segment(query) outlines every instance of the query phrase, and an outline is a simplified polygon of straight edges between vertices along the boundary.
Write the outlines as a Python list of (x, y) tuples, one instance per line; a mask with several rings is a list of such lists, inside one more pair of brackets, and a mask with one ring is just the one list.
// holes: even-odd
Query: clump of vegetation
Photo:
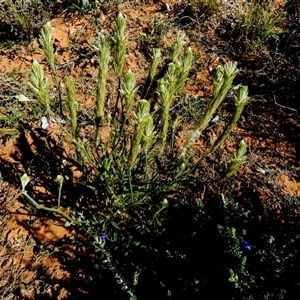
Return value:
[(273, 34), (275, 33), (276, 25), (281, 21), (285, 14), (284, 10), (275, 10), (274, 1), (261, 2), (256, 0), (245, 1), (243, 12), (240, 12), (241, 34), (241, 41), (245, 42), (251, 49), (255, 49), (269, 38)]
[(1, 35), (3, 35), (8, 39), (13, 39), (13, 35), (19, 38), (23, 36), (23, 40), (33, 36), (35, 30), (39, 29), (42, 24), (44, 24), (47, 17), (47, 12), (46, 8), (44, 14), (36, 14), (35, 11), (44, 7), (44, 9), (47, 1), (36, 1), (28, 0), (22, 1), (2, 0), (0, 3), (0, 22), (1, 26), (4, 30), (4, 32), (0, 31)]
[(219, 0), (190, 0), (191, 4), (194, 11), (198, 12), (199, 15), (204, 15), (204, 14), (208, 15), (212, 15), (216, 13), (218, 10), (221, 4), (221, 1)]
[[(38, 33), (41, 27), (50, 19), (51, 15), (59, 13), (64, 10), (76, 10), (83, 13), (92, 11), (95, 6), (96, 6), (95, 1), (83, 0), (75, 1), (71, 1), (72, 3), (68, 1), (38, 0), (0, 0), (0, 37), (5, 43), (7, 40), (12, 41), (17, 39), (30, 40), (34, 35)], [(43, 13), (36, 13), (41, 12)]]
[[(69, 126), (65, 127), (58, 118), (54, 107), (50, 100), (50, 79), (45, 76), (42, 66), (36, 61), (32, 64), (30, 87), (44, 113), (49, 127), (54, 120), (74, 146), (78, 164), (83, 175), (80, 181), (94, 193), (93, 199), (88, 205), (88, 214), (83, 211), (74, 211), (68, 214), (61, 208), (63, 184), (65, 179), (61, 174), (56, 177), (59, 188), (56, 208), (43, 206), (31, 196), (27, 189), (31, 179), (26, 173), (22, 177), (22, 194), (37, 208), (59, 214), (67, 220), (66, 225), (76, 224), (86, 229), (94, 238), (95, 247), (102, 252), (108, 263), (108, 268), (113, 271), (119, 284), (131, 295), (131, 299), (136, 299), (128, 281), (119, 274), (108, 250), (105, 246), (106, 237), (114, 236), (113, 231), (133, 223), (139, 233), (152, 231), (157, 223), (162, 221), (161, 216), (176, 201), (187, 180), (194, 180), (190, 176), (198, 164), (191, 164), (192, 146), (206, 128), (231, 87), (234, 78), (238, 72), (236, 63), (231, 62), (218, 67), (214, 79), (213, 99), (206, 109), (203, 116), (196, 121), (185, 144), (179, 150), (174, 145), (174, 131), (179, 126), (170, 123), (170, 113), (176, 94), (182, 93), (190, 71), (193, 66), (193, 54), (190, 48), (183, 50), (185, 43), (185, 34), (179, 33), (174, 43), (169, 59), (163, 59), (160, 49), (154, 49), (149, 73), (141, 100), (134, 73), (129, 69), (124, 75), (124, 68), (127, 38), (125, 31), (126, 19), (120, 13), (116, 21), (115, 32), (112, 36), (103, 36), (93, 44), (98, 53), (99, 68), (94, 120), (94, 132), (90, 136), (78, 123), (78, 104), (76, 100), (75, 81), (73, 77), (67, 77), (65, 81), (69, 111)], [(218, 148), (224, 141), (238, 120), (248, 99), (246, 86), (240, 86), (234, 100), (236, 109), (232, 119), (204, 158)], [(47, 23), (43, 28), (40, 40), (55, 80), (57, 81), (51, 24)], [(106, 111), (106, 91), (112, 54), (112, 49), (114, 53), (112, 68), (115, 75), (116, 98), (114, 111)], [(238, 168), (245, 160), (246, 144), (242, 141), (238, 146), (231, 162), (222, 178), (234, 176)], [(153, 104), (159, 105), (159, 111), (153, 111)], [(135, 269), (134, 278), (141, 272)]]

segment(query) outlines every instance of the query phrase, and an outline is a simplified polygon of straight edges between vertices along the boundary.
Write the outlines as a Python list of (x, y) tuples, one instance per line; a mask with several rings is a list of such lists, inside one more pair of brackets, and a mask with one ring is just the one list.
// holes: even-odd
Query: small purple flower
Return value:
[(220, 201), (220, 204), (222, 208), (226, 208), (226, 205), (224, 201)]
[(244, 240), (242, 243), (242, 247), (243, 245), (244, 250), (249, 251), (252, 249), (252, 245), (246, 241)]
[(107, 234), (104, 232), (105, 233), (101, 233), (100, 238), (102, 242), (105, 242), (106, 240)]

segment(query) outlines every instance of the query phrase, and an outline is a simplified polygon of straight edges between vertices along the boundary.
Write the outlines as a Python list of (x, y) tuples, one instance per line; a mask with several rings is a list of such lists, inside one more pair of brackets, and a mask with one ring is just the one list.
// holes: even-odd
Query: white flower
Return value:
[(44, 116), (41, 118), (42, 126), (43, 129), (52, 128), (56, 122), (57, 121), (62, 124), (65, 124), (66, 122), (65, 120), (58, 118), (57, 117), (55, 121), (54, 118), (50, 116), (46, 117), (47, 116)]
[(42, 124), (42, 128), (45, 129), (49, 128), (47, 127), (52, 128), (53, 126), (53, 122), (55, 122), (55, 121), (52, 117), (48, 116), (48, 117), (43, 116), (41, 119)]

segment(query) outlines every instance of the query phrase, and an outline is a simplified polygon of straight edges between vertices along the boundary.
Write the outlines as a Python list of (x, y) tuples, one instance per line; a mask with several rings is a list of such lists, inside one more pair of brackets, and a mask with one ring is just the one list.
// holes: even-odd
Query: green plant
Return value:
[(13, 137), (17, 135), (18, 134), (18, 130), (17, 129), (19, 120), (22, 120), (26, 115), (27, 114), (21, 112), (20, 108), (19, 108), (12, 105), (8, 108), (2, 107), (0, 107), (0, 122), (1, 126), (0, 133), (1, 136), (8, 136)]
[[(123, 70), (125, 59), (127, 36), (125, 32), (126, 18), (119, 13), (113, 37), (104, 36), (94, 43), (99, 58), (99, 69), (94, 120), (94, 133), (83, 131), (78, 120), (78, 105), (76, 100), (75, 81), (69, 76), (65, 81), (69, 111), (69, 128), (59, 122), (49, 96), (50, 88), (50, 79), (45, 77), (42, 66), (36, 61), (32, 64), (30, 76), (30, 87), (40, 106), (46, 114), (49, 122), (56, 121), (63, 133), (73, 144), (76, 152), (77, 160), (83, 175), (79, 181), (94, 193), (93, 200), (85, 205), (85, 210), (72, 212), (68, 214), (61, 208), (62, 200), (61, 195), (64, 178), (60, 174), (55, 180), (59, 185), (57, 208), (47, 207), (38, 203), (26, 189), (31, 178), (26, 173), (21, 177), (22, 193), (34, 207), (60, 215), (67, 220), (66, 225), (77, 224), (84, 228), (95, 240), (95, 247), (101, 250), (110, 270), (114, 273), (117, 280), (128, 294), (135, 300), (134, 287), (116, 271), (111, 254), (104, 249), (106, 233), (131, 223), (140, 233), (148, 232), (162, 220), (165, 213), (184, 188), (184, 183), (193, 178), (189, 175), (195, 169), (190, 159), (194, 142), (207, 127), (215, 112), (227, 94), (238, 71), (236, 63), (229, 62), (224, 67), (219, 66), (215, 75), (213, 98), (201, 119), (196, 121), (187, 143), (180, 152), (174, 148), (174, 136), (179, 123), (179, 117), (171, 118), (171, 111), (176, 94), (182, 93), (190, 71), (193, 65), (193, 53), (189, 47), (183, 51), (185, 44), (185, 35), (180, 32), (176, 38), (169, 59), (161, 60), (161, 50), (154, 49), (152, 62), (147, 81), (147, 87), (143, 89), (143, 97), (139, 99), (139, 91), (134, 74), (130, 69), (124, 74)], [(240, 87), (235, 98), (236, 110), (232, 119), (216, 143), (211, 152), (221, 145), (236, 123), (248, 99), (246, 87)], [(48, 22), (42, 30), (40, 42), (44, 50), (54, 78), (58, 76), (56, 71), (52, 43), (53, 43), (51, 26)], [(109, 66), (111, 62), (115, 78), (115, 103), (113, 111), (106, 111), (106, 91), (108, 84)], [(228, 178), (234, 175), (237, 169), (245, 159), (246, 143), (241, 143), (232, 161), (232, 165), (222, 178)], [(159, 104), (159, 113), (152, 109), (153, 104)], [(137, 282), (136, 269), (133, 273)], [(115, 55), (111, 60), (111, 53)], [(139, 218), (145, 214), (146, 218)]]
[(215, 14), (218, 10), (221, 4), (221, 1), (219, 0), (192, 0), (190, 1), (194, 11), (199, 12), (197, 13), (201, 15), (204, 14), (211, 15)]
[(93, 12), (94, 6), (94, 2), (100, 3), (103, 1), (97, 1), (81, 0), (77, 0), (78, 4), (72, 3), (69, 9), (74, 10), (76, 10), (82, 13), (82, 14), (86, 13), (90, 13)]
[(242, 12), (240, 12), (241, 32), (241, 38), (251, 49), (255, 49), (270, 37), (275, 31), (276, 25), (281, 21), (285, 14), (285, 11), (275, 11), (274, 7), (274, 1), (270, 1), (266, 4), (260, 3), (256, 0), (250, 0), (246, 2)]
[(180, 109), (182, 112), (182, 117), (187, 117), (185, 118), (191, 119), (189, 118), (195, 119), (199, 113), (201, 106), (202, 108), (203, 103), (202, 99), (199, 97), (195, 97), (189, 98), (191, 97), (185, 97), (179, 105), (181, 106)]
[[(214, 219), (211, 223), (213, 227), (216, 226), (217, 230), (210, 239), (209, 245), (217, 244), (217, 250), (220, 261), (218, 265), (220, 275), (217, 282), (225, 282), (226, 277), (228, 281), (228, 285), (227, 289), (231, 294), (231, 299), (285, 299), (290, 297), (294, 287), (299, 286), (299, 279), (291, 280), (287, 274), (292, 268), (298, 268), (299, 261), (297, 257), (298, 249), (296, 246), (299, 242), (300, 237), (296, 229), (292, 223), (288, 222), (288, 224), (277, 226), (278, 221), (269, 208), (264, 208), (264, 216), (262, 222), (249, 219), (249, 215), (254, 217), (255, 214), (252, 206), (241, 205), (230, 200), (222, 195), (221, 210), (221, 216), (212, 216), (213, 211), (204, 206), (203, 213), (208, 215)], [(297, 202), (286, 205), (288, 214), (283, 213), (279, 214), (287, 221), (290, 220), (291, 215), (297, 214), (298, 206)]]
[(24, 14), (19, 8), (18, 6), (20, 5), (20, 1), (15, 3), (11, 0), (5, 0), (1, 2), (5, 3), (4, 4), (4, 8), (8, 9), (9, 15), (8, 13), (8, 18), (10, 14), (11, 15), (15, 21), (23, 30), (31, 35), (32, 35), (33, 31), (32, 25), (29, 18), (26, 16)]
[(160, 16), (154, 18), (153, 23), (147, 30), (148, 31), (140, 33), (140, 38), (141, 48), (146, 50), (147, 51), (150, 44), (153, 47), (158, 47), (162, 36), (164, 31), (166, 31), (167, 27), (166, 22), (162, 15), (158, 15)]
[[(21, 35), (26, 38), (33, 36), (34, 32), (40, 25), (44, 23), (48, 15), (46, 8), (43, 14), (36, 14), (34, 10), (38, 8), (40, 10), (50, 3), (46, 1), (18, 0), (15, 1), (11, 0), (0, 0), (0, 21), (1, 25), (6, 31), (10, 31), (12, 35)], [(4, 32), (9, 38), (10, 38), (8, 32)]]
[[(188, 137), (184, 146), (181, 150), (180, 156), (185, 157), (192, 146), (195, 142), (200, 136), (202, 132), (206, 129), (213, 117), (213, 116), (220, 105), (224, 100), (227, 93), (231, 87), (234, 78), (238, 72), (237, 67), (237, 63), (228, 62), (224, 67), (218, 66), (214, 77), (213, 86), (214, 86), (213, 93), (213, 97), (211, 101), (207, 107), (201, 119), (196, 122), (193, 129)], [(236, 123), (240, 117), (242, 111), (247, 103), (248, 99), (248, 88), (245, 86), (241, 86), (238, 91), (234, 99), (235, 103), (236, 110), (234, 115), (232, 119), (221, 135), (209, 151), (208, 154), (214, 152), (224, 141), (228, 136), (233, 127)]]

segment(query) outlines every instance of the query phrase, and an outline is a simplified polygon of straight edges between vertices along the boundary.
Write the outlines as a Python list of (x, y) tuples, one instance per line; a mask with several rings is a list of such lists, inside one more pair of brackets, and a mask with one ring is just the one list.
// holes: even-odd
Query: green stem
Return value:
[(129, 188), (131, 196), (131, 201), (133, 204), (134, 199), (133, 195), (133, 191), (131, 179), (131, 166), (129, 169)]
[(145, 154), (145, 161), (146, 171), (147, 181), (149, 182), (150, 177), (149, 174), (148, 159), (148, 152), (146, 149)]
[(37, 209), (40, 209), (48, 211), (55, 213), (57, 213), (65, 218), (72, 223), (79, 225), (83, 223), (83, 222), (77, 220), (71, 217), (60, 209), (58, 208), (50, 208), (39, 204), (30, 196), (28, 194), (26, 190), (25, 190), (21, 192)]
[(118, 109), (119, 101), (120, 103), (121, 93), (120, 91), (121, 87), (121, 77), (119, 77), (118, 80), (118, 87), (117, 94), (117, 98), (114, 111), (114, 116), (116, 119), (116, 114)]
[(62, 187), (63, 183), (60, 183), (59, 186), (58, 203), (58, 209), (60, 209), (60, 203), (61, 199)]
[(238, 106), (236, 106), (236, 110), (234, 115), (226, 128), (221, 135), (216, 141), (209, 151), (203, 156), (205, 157), (211, 154), (217, 150), (225, 140), (233, 129), (236, 124), (240, 118), (242, 112), (246, 103)]
[(55, 116), (53, 112), (51, 111), (49, 111), (49, 113), (54, 120), (59, 126), (62, 130), (72, 141), (77, 149), (83, 152), (84, 156), (93, 167), (97, 168), (97, 164), (94, 161), (90, 154), (86, 148), (83, 143), (78, 142), (64, 127)]
[(202, 133), (208, 126), (215, 112), (225, 98), (226, 95), (232, 85), (233, 80), (238, 72), (237, 67), (237, 62), (228, 62), (224, 67), (220, 66), (217, 67), (213, 82), (213, 96), (212, 100), (208, 105), (203, 115), (195, 124), (195, 128), (192, 132), (186, 143), (181, 151), (180, 156), (181, 158), (185, 157), (187, 153), (191, 148)]
[(62, 99), (62, 94), (60, 84), (59, 78), (57, 73), (57, 69), (56, 69), (55, 65), (50, 65), (51, 68), (54, 76), (54, 80), (56, 88), (57, 88), (59, 100), (59, 110), (61, 117), (63, 117), (65, 120), (65, 115), (63, 114)]

